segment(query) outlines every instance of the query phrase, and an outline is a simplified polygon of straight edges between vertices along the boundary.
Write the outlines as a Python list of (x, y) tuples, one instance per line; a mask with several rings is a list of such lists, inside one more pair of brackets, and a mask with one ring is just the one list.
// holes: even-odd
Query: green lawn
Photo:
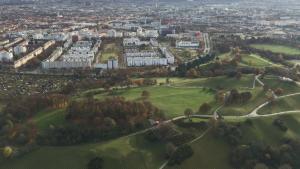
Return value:
[(56, 125), (63, 124), (65, 119), (65, 115), (66, 113), (64, 109), (59, 109), (57, 110), (48, 110), (39, 112), (35, 117), (34, 115), (33, 121), (37, 126), (40, 130), (42, 130), (46, 129), (51, 125)]
[(296, 96), (287, 97), (279, 100), (275, 100), (274, 102), (269, 104), (262, 108), (258, 111), (258, 114), (269, 114), (281, 112), (285, 111), (300, 110), (300, 106), (299, 102), (300, 98), (300, 95), (294, 95)]
[[(118, 90), (115, 95), (125, 97), (126, 99), (139, 101), (141, 99), (141, 95), (142, 91), (146, 90), (146, 91), (150, 92), (150, 97), (147, 99), (150, 101), (156, 106), (165, 112), (166, 117), (174, 117), (178, 116), (183, 115), (184, 110), (187, 108), (191, 108), (195, 111), (197, 111), (201, 104), (205, 102), (213, 104), (214, 100), (214, 92), (201, 89), (193, 88), (176, 88), (161, 86), (153, 86), (151, 87), (144, 87)], [(104, 94), (95, 95), (95, 98), (100, 99), (107, 97), (112, 97), (106, 93), (102, 93)]]
[[(256, 54), (241, 54), (241, 63), (240, 61), (239, 66), (248, 66), (262, 68), (260, 67), (275, 66), (281, 66), (276, 64)], [(231, 52), (227, 53), (225, 53), (218, 56), (221, 60), (229, 60), (233, 59), (233, 56)]]
[(289, 60), (288, 62), (296, 65), (300, 65), (300, 60)]
[[(300, 114), (295, 114), (291, 115), (283, 115), (279, 116), (267, 117), (255, 119), (251, 120), (253, 121), (253, 125), (251, 126), (245, 124), (242, 126), (243, 132), (244, 133), (243, 142), (248, 143), (252, 141), (262, 141), (266, 143), (274, 145), (278, 145), (284, 138), (295, 138), (299, 139), (300, 137), (300, 129), (299, 131), (300, 123)], [(274, 119), (279, 118), (278, 117), (283, 120), (288, 128), (288, 129), (287, 133), (282, 131), (272, 124), (274, 120)]]
[(258, 106), (262, 104), (267, 101), (267, 98), (264, 91), (263, 91), (262, 87), (258, 87), (254, 90), (247, 90), (250, 91), (252, 94), (252, 98), (247, 103), (243, 104), (234, 104), (229, 106), (225, 106), (219, 111), (221, 115), (246, 115), (250, 113), (252, 111)]
[(258, 55), (254, 54), (249, 54), (251, 55), (242, 55), (242, 59), (241, 64), (242, 64), (255, 67), (265, 67), (274, 65), (273, 63), (265, 59)]
[(288, 82), (284, 81), (278, 79), (280, 78), (273, 76), (267, 76), (260, 80), (264, 83), (264, 84), (273, 89), (280, 88), (282, 88), (284, 90), (284, 94), (289, 94), (295, 92), (300, 92), (300, 86), (295, 83), (292, 82)]
[(300, 55), (300, 49), (298, 48), (291, 47), (282, 45), (268, 44), (254, 44), (250, 45), (250, 46), (257, 49), (270, 51), (275, 53), (279, 53), (291, 55)]
[(22, 157), (4, 161), (0, 165), (0, 169), (22, 169), (26, 168), (31, 169), (52, 169), (56, 168), (63, 169), (81, 169), (85, 168), (89, 160), (95, 156), (101, 156), (104, 160), (104, 169), (115, 169), (119, 168), (128, 169), (157, 168), (164, 162), (164, 155), (165, 145), (158, 143), (150, 143), (145, 140), (141, 134), (140, 136), (124, 137), (104, 143), (84, 144), (75, 146), (53, 147), (42, 147), (34, 151), (29, 153)]
[[(254, 75), (242, 75), (242, 78), (238, 80), (239, 79), (233, 78), (229, 78), (225, 76), (212, 77), (208, 78), (186, 79), (188, 78), (170, 78), (170, 81), (172, 86), (183, 87), (203, 87), (216, 89), (217, 88), (222, 88), (226, 90), (234, 89), (235, 88), (239, 88), (252, 87), (253, 82), (254, 78)], [(166, 82), (166, 78), (159, 78), (157, 79), (158, 83), (164, 83)]]
[(186, 61), (187, 61), (198, 57), (199, 55), (199, 54), (196, 49), (183, 49), (173, 48), (171, 47), (169, 48), (172, 53), (173, 54), (177, 57), (181, 59), (179, 60)]
[(230, 148), (227, 143), (226, 143), (222, 140), (217, 139), (210, 133), (206, 135), (201, 139), (191, 144), (192, 147), (194, 151), (194, 155), (190, 158), (185, 161), (180, 165), (178, 166), (167, 167), (164, 169), (232, 169), (232, 168), (229, 163)]
[(107, 62), (107, 60), (114, 58), (114, 59), (118, 59), (120, 51), (120, 50), (116, 45), (115, 43), (111, 43), (109, 44), (105, 44), (103, 50), (101, 51), (100, 62), (102, 63)]

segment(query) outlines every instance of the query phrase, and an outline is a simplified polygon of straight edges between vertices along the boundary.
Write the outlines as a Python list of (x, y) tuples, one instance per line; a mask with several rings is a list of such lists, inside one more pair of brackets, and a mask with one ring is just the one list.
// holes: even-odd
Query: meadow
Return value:
[(270, 51), (274, 53), (280, 53), (290, 55), (300, 55), (300, 49), (298, 48), (296, 48), (288, 46), (272, 44), (251, 44), (250, 46), (257, 49), (263, 50)]

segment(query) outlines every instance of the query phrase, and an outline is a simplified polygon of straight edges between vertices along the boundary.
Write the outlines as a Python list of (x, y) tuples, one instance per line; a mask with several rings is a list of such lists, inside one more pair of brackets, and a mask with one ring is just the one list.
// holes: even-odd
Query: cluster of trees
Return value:
[(247, 144), (236, 146), (232, 152), (231, 157), (231, 161), (232, 165), (236, 168), (251, 169), (255, 169), (261, 167), (267, 169), (285, 169), (300, 168), (300, 160), (299, 156), (300, 152), (300, 140), (286, 140), (279, 146), (272, 146), (265, 144), (262, 142), (254, 142)]
[(252, 96), (251, 92), (243, 92), (239, 93), (239, 91), (235, 89), (232, 89), (227, 97), (225, 101), (225, 105), (238, 104), (242, 104), (248, 102), (252, 97)]
[(202, 57), (199, 57), (196, 59), (190, 62), (184, 63), (179, 65), (177, 69), (178, 74), (182, 76), (185, 76), (190, 69), (197, 67), (202, 64), (208, 63), (209, 62), (215, 59), (215, 54), (208, 54)]
[(162, 124), (156, 128), (151, 130), (146, 133), (145, 134), (144, 138), (148, 141), (153, 142), (161, 142), (166, 143), (166, 152), (165, 154), (167, 159), (169, 159), (168, 165), (172, 166), (180, 163), (193, 155), (193, 151), (191, 147), (190, 146), (185, 143), (187, 143), (195, 138), (194, 134), (188, 133), (182, 133), (175, 129), (173, 128), (175, 127), (167, 124)]
[(196, 122), (189, 121), (185, 121), (185, 119), (180, 119), (182, 120), (178, 120), (174, 122), (177, 126), (179, 126), (183, 128), (190, 128), (199, 129), (203, 129), (208, 128), (208, 123), (204, 121)]
[(298, 59), (298, 56), (293, 55), (281, 54), (274, 53), (270, 51), (262, 50), (249, 47), (247, 47), (245, 48), (248, 53), (255, 53), (259, 55), (272, 61), (272, 62), (279, 63), (290, 67), (293, 65), (285, 60), (288, 60)]
[(242, 132), (240, 128), (240, 124), (235, 124), (237, 125), (225, 123), (224, 121), (218, 121), (218, 123), (214, 127), (213, 132), (215, 136), (215, 137), (220, 138), (226, 139), (224, 140), (229, 143), (229, 144), (234, 146), (239, 144), (242, 138)]
[(148, 125), (148, 119), (162, 120), (164, 117), (163, 113), (149, 102), (145, 101), (138, 102), (132, 101), (127, 101), (121, 97), (113, 97), (101, 101), (92, 99), (88, 99), (79, 101), (74, 101), (69, 104), (67, 108), (66, 123), (62, 126), (51, 128), (44, 134), (39, 136), (38, 140), (40, 144), (61, 145), (70, 145), (84, 142), (95, 141), (112, 138), (140, 129)]
[(168, 162), (168, 165), (171, 166), (178, 165), (180, 164), (185, 160), (189, 158), (194, 154), (193, 150), (190, 145), (185, 144), (177, 148), (173, 154), (171, 156)]
[(277, 126), (279, 129), (285, 132), (288, 130), (288, 126), (287, 128), (286, 124), (282, 119), (278, 118), (273, 121), (273, 125)]
[(296, 81), (300, 79), (300, 76), (298, 75), (296, 70), (294, 69), (287, 69), (279, 67), (266, 67), (265, 70), (265, 74), (271, 74), (283, 77), (287, 77), (292, 79)]
[(5, 107), (4, 109), (4, 113), (7, 114), (11, 115), (12, 119), (15, 121), (22, 121), (32, 117), (34, 115), (38, 112), (47, 108), (62, 108), (67, 106), (68, 102), (68, 97), (64, 95), (60, 94), (47, 94), (45, 95), (34, 95), (15, 98), (11, 100), (10, 101)]
[(87, 169), (103, 169), (103, 159), (100, 157), (96, 157), (92, 159), (91, 159), (88, 164), (87, 167)]

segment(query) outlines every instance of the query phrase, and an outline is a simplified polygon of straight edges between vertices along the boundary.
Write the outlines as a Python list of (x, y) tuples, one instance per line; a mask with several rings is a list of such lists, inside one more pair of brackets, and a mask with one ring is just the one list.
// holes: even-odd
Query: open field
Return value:
[(23, 157), (5, 161), (0, 166), (1, 169), (13, 168), (14, 169), (22, 169), (26, 168), (35, 169), (49, 169), (58, 168), (65, 169), (63, 168), (81, 169), (86, 168), (88, 161), (96, 155), (101, 156), (104, 160), (104, 168), (109, 169), (123, 168), (130, 169), (152, 168), (156, 168), (162, 164), (164, 160), (164, 155), (165, 145), (158, 143), (149, 143), (140, 135), (138, 136), (128, 137), (124, 137), (111, 141), (103, 143), (85, 144), (75, 146), (53, 147), (42, 147), (27, 154)]
[[(185, 78), (170, 78), (170, 82), (172, 86), (181, 87), (202, 87), (211, 88), (215, 89), (220, 88), (227, 90), (233, 89), (236, 88), (243, 88), (247, 87), (251, 89), (254, 78), (254, 75), (243, 75), (241, 79), (239, 81), (235, 78), (230, 78), (223, 76), (214, 77), (206, 78), (189, 79)], [(164, 83), (166, 82), (166, 78), (158, 78), (157, 81), (159, 83)]]
[(170, 47), (170, 50), (172, 53), (173, 54), (178, 58), (183, 61), (186, 61), (194, 59), (198, 57), (199, 55), (199, 54), (196, 49), (179, 49)]
[(56, 125), (63, 124), (65, 119), (64, 120), (65, 116), (66, 113), (64, 109), (60, 109), (56, 110), (48, 110), (39, 112), (36, 116), (34, 116), (32, 120), (36, 125), (38, 129), (42, 130), (46, 129), (51, 125)]
[(300, 60), (289, 60), (288, 62), (296, 65), (300, 65)]
[[(8, 169), (6, 168), (21, 169), (25, 168), (35, 169), (44, 168), (42, 169), (63, 168), (81, 169), (86, 167), (88, 160), (95, 156), (101, 156), (104, 160), (104, 168), (109, 169), (121, 168), (128, 169), (142, 169), (159, 168), (165, 161), (164, 155), (165, 149), (165, 144), (157, 143), (151, 143), (145, 140), (142, 134), (137, 136), (123, 137), (110, 141), (99, 143), (85, 144), (73, 146), (53, 147), (42, 147), (27, 154), (21, 157), (4, 161), (0, 161), (0, 169)], [(208, 132), (203, 138), (191, 144), (194, 151), (194, 155), (179, 166), (169, 167), (167, 166), (164, 168), (169, 169), (173, 168), (177, 169), (182, 168), (215, 168), (230, 169), (232, 168), (229, 163), (231, 147), (221, 138), (214, 137), (212, 133)], [(242, 143), (249, 143), (253, 141), (259, 141), (264, 140), (265, 143), (273, 145), (278, 145), (283, 138), (300, 138), (300, 131), (298, 130), (300, 121), (300, 114), (295, 114), (293, 115), (285, 115), (280, 117), (286, 123), (289, 128), (287, 132), (283, 132), (273, 125), (273, 121), (276, 117), (253, 119), (253, 125), (242, 124), (241, 128), (243, 134)], [(188, 130), (200, 135), (201, 131)], [(196, 119), (192, 121), (198, 121)]]
[[(143, 138), (143, 134), (127, 137), (122, 137), (109, 141), (99, 143), (79, 144), (81, 145), (55, 147), (43, 146), (21, 157), (4, 161), (0, 159), (0, 169), (5, 169), (9, 168), (18, 169), (28, 168), (33, 169), (42, 169), (65, 168), (80, 169), (85, 168), (89, 160), (96, 155), (104, 158), (104, 169), (111, 169), (119, 168), (130, 169), (146, 169), (159, 168), (165, 161), (164, 156), (166, 145), (159, 142), (155, 143), (150, 143)], [(115, 96), (122, 96), (130, 100), (141, 100), (141, 93), (145, 90), (150, 92), (150, 96), (147, 100), (151, 101), (154, 105), (163, 110), (168, 118), (172, 117), (181, 116), (186, 108), (191, 108), (196, 112), (200, 105), (205, 102), (211, 103), (213, 107), (209, 115), (219, 106), (214, 101), (214, 91), (207, 88), (222, 88), (227, 91), (236, 87), (240, 91), (251, 91), (253, 97), (248, 103), (241, 105), (232, 105), (228, 107), (224, 107), (219, 111), (223, 115), (243, 115), (248, 113), (265, 101), (266, 97), (262, 87), (257, 83), (256, 89), (251, 89), (255, 75), (243, 75), (241, 79), (229, 78), (223, 76), (210, 78), (187, 79), (185, 78), (169, 78), (170, 86), (153, 86), (114, 90), (111, 94), (99, 89), (89, 90), (92, 91), (101, 91), (93, 97), (99, 99)], [(179, 166), (171, 167), (166, 166), (165, 169), (194, 168), (232, 169), (229, 163), (231, 147), (221, 138), (214, 137), (212, 133), (208, 132), (204, 137), (191, 144), (194, 151), (194, 155)], [(263, 141), (272, 145), (278, 145), (283, 138), (300, 138), (300, 132), (299, 128), (300, 120), (300, 114), (293, 114), (280, 116), (285, 122), (289, 128), (287, 132), (283, 132), (273, 125), (273, 120), (278, 117), (268, 117), (252, 119), (253, 125), (247, 125), (243, 123), (242, 118), (237, 118), (233, 123), (240, 122), (243, 135), (242, 143), (248, 143), (254, 141)], [(37, 114), (32, 120), (40, 131), (42, 131), (52, 125), (58, 125), (64, 123), (65, 111), (63, 110), (44, 110)], [(276, 104), (270, 108), (267, 106), (260, 111), (269, 113), (275, 113), (282, 110), (289, 110), (300, 109), (296, 102), (300, 100), (300, 96), (295, 96), (276, 101)], [(300, 90), (296, 84), (292, 83), (282, 82), (278, 78), (270, 76), (266, 76), (262, 81), (272, 88), (282, 87), (286, 95)], [(192, 133), (199, 137), (203, 131), (178, 127), (178, 130)], [(167, 78), (157, 78), (158, 83), (165, 83)], [(193, 122), (203, 121), (203, 119), (193, 119)], [(87, 91), (81, 94), (87, 94)], [(78, 95), (79, 98), (84, 96)]]
[(234, 104), (229, 106), (225, 106), (219, 111), (221, 115), (233, 115), (235, 116), (246, 115), (250, 113), (252, 111), (258, 106), (262, 104), (267, 101), (267, 98), (264, 91), (263, 91), (262, 87), (257, 88), (253, 90), (247, 90), (251, 92), (252, 96), (252, 97), (247, 103), (241, 104)]
[(270, 51), (276, 53), (280, 53), (290, 55), (300, 55), (300, 49), (298, 48), (291, 47), (282, 45), (268, 44), (254, 44), (250, 45), (250, 46), (257, 49)]
[(209, 132), (206, 136), (199, 140), (191, 144), (192, 147), (194, 151), (194, 155), (190, 158), (185, 161), (180, 165), (179, 166), (165, 167), (165, 169), (183, 169), (181, 168), (191, 169), (195, 168), (200, 169), (232, 169), (232, 168), (229, 163), (230, 148), (223, 140), (219, 140), (213, 137), (214, 136), (210, 133)]
[(285, 111), (300, 110), (300, 106), (299, 102), (300, 98), (300, 95), (295, 95), (297, 96), (293, 96), (277, 100), (276, 100), (272, 103), (269, 104), (262, 108), (258, 111), (258, 114), (268, 114), (281, 112)]
[(293, 82), (289, 82), (280, 80), (278, 77), (272, 76), (267, 76), (264, 78), (260, 80), (269, 87), (273, 89), (280, 88), (281, 88), (285, 91), (282, 92), (285, 94), (289, 94), (295, 92), (300, 92), (300, 86)]
[(114, 95), (110, 95), (106, 93), (95, 95), (95, 98), (102, 99), (106, 97), (117, 96), (122, 96), (130, 100), (141, 100), (141, 95), (144, 90), (150, 92), (150, 97), (147, 99), (150, 101), (156, 106), (165, 112), (166, 117), (174, 117), (178, 116), (183, 115), (184, 110), (187, 108), (191, 108), (195, 111), (197, 111), (201, 104), (205, 102), (210, 103), (214, 103), (214, 92), (210, 91), (204, 91), (203, 89), (191, 88), (175, 88), (163, 86), (156, 86), (152, 87), (146, 87), (127, 89), (123, 89), (116, 91)]
[(101, 50), (100, 62), (105, 63), (103, 62), (107, 62), (107, 61), (112, 58), (114, 59), (118, 59), (120, 53), (120, 49), (115, 45), (117, 44), (111, 43), (109, 44), (105, 44), (102, 51)]
[[(262, 141), (262, 140), (266, 143), (273, 145), (277, 145), (285, 138), (295, 138), (299, 139), (300, 137), (300, 132), (299, 128), (300, 120), (300, 114), (295, 114), (291, 115), (287, 115), (268, 117), (253, 119), (253, 125), (251, 126), (243, 125), (242, 128), (244, 134), (243, 141), (243, 142), (248, 143), (252, 141)], [(274, 119), (277, 119), (275, 118), (279, 118), (283, 120), (288, 128), (288, 132), (284, 132), (279, 129), (275, 126), (273, 124)]]
[(243, 64), (256, 67), (261, 67), (274, 66), (274, 62), (273, 64), (272, 62), (265, 59), (258, 55), (254, 54), (249, 54), (251, 55), (242, 55), (242, 59), (241, 64)]
[[(89, 160), (97, 155), (104, 159), (104, 169), (115, 169), (119, 168), (130, 169), (148, 169), (157, 168), (165, 162), (165, 152), (166, 144), (161, 142), (152, 143), (144, 139), (144, 134), (133, 136), (123, 137), (110, 141), (99, 143), (85, 144), (73, 146), (51, 147), (42, 147), (19, 158), (8, 160), (0, 162), (0, 169), (12, 168), (15, 169), (25, 169), (23, 168), (37, 169), (44, 168), (42, 169), (64, 168), (81, 169), (85, 168)], [(187, 132), (193, 132), (197, 136), (201, 135), (204, 130), (190, 130)], [(185, 129), (178, 127), (180, 131)]]
[[(241, 54), (241, 63), (240, 61), (239, 66), (248, 66), (260, 68), (262, 67), (275, 66), (281, 66), (279, 65), (274, 63), (256, 54)], [(233, 59), (233, 56), (231, 52), (227, 53), (225, 53), (218, 56), (221, 60), (229, 60)]]

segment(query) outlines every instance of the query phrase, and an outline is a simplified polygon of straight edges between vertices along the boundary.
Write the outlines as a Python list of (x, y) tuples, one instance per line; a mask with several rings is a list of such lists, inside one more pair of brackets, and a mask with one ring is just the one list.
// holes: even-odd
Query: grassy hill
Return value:
[(141, 100), (141, 94), (144, 90), (150, 92), (150, 96), (147, 100), (151, 101), (153, 104), (165, 112), (166, 117), (173, 117), (183, 115), (184, 110), (187, 108), (191, 108), (195, 111), (197, 111), (201, 104), (205, 102), (212, 103), (214, 102), (214, 91), (204, 91), (203, 89), (193, 88), (175, 88), (163, 86), (152, 86), (150, 87), (142, 87), (138, 88), (124, 89), (116, 91), (113, 95), (106, 93), (95, 95), (94, 98), (101, 99), (107, 97), (118, 96), (122, 96), (130, 100)]
[(300, 98), (300, 95), (295, 95), (297, 96), (293, 96), (285, 98), (279, 100), (275, 100), (274, 102), (269, 104), (262, 108), (258, 111), (258, 114), (269, 114), (281, 112), (285, 111), (300, 110), (300, 106), (299, 102)]
[(282, 45), (268, 44), (254, 44), (250, 45), (250, 46), (257, 49), (270, 51), (274, 53), (280, 53), (290, 55), (300, 55), (300, 49), (298, 48), (291, 47)]

